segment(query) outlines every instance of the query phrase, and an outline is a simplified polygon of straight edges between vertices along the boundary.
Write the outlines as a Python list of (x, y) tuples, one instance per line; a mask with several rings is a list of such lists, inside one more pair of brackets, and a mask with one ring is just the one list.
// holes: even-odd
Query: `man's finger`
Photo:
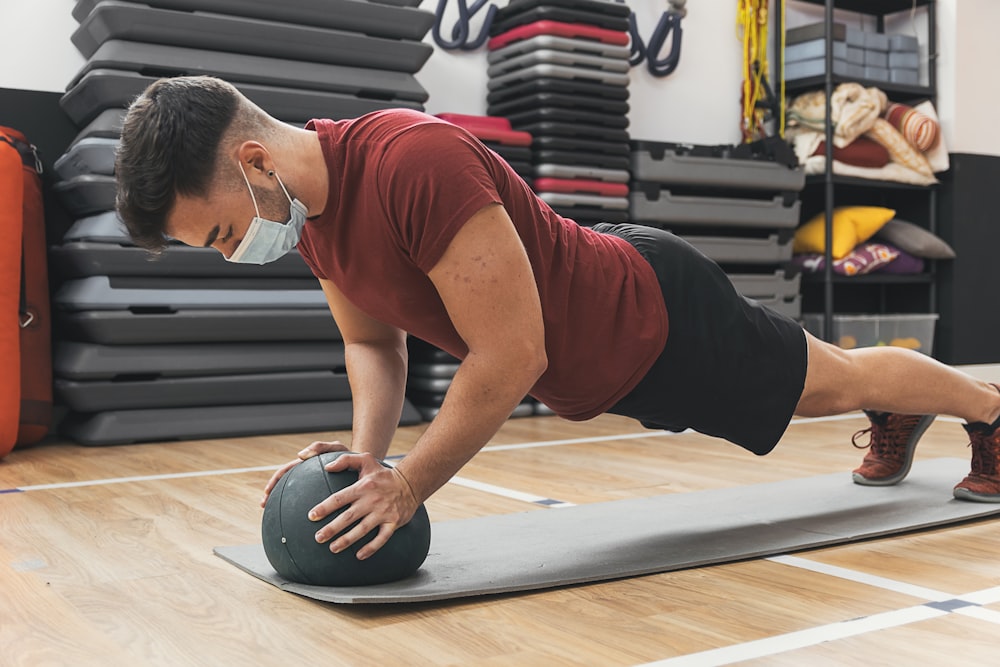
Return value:
[(373, 555), (388, 542), (398, 526), (394, 524), (382, 524), (379, 528), (377, 535), (360, 549), (357, 554), (358, 560), (365, 560)]

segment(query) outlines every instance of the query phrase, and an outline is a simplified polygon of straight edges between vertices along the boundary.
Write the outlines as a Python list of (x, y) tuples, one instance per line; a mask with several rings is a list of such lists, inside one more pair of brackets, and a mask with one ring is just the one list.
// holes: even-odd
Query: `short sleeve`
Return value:
[(494, 161), (498, 159), (479, 140), (462, 129), (445, 122), (431, 122), (415, 126), (387, 145), (379, 171), (378, 186), (386, 203), (386, 213), (408, 255), (423, 272), (428, 273), (437, 263), (458, 231), (474, 214), (491, 203), (502, 203), (496, 182), (497, 166)]

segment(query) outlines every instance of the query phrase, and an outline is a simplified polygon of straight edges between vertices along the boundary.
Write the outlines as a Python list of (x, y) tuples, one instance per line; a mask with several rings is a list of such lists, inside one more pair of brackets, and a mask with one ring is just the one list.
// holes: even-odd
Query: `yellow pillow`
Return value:
[[(895, 216), (895, 211), (887, 208), (870, 206), (835, 207), (833, 214), (833, 242), (832, 255), (834, 259), (841, 259), (846, 256), (859, 244), (868, 240)], [(825, 253), (825, 213), (821, 212), (796, 229), (792, 250), (797, 253)]]

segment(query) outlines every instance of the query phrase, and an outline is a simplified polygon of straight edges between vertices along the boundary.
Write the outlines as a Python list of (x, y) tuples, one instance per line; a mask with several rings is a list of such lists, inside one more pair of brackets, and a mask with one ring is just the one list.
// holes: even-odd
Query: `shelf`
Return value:
[[(930, 86), (917, 86), (893, 83), (886, 81), (880, 81), (854, 78), (835, 74), (832, 78), (834, 89), (840, 83), (854, 82), (859, 83), (866, 88), (873, 87), (880, 89), (891, 99), (903, 98), (907, 101), (930, 99), (935, 96), (935, 92)], [(825, 87), (825, 77), (821, 75), (799, 79), (786, 81), (785, 86), (787, 95), (793, 95), (798, 93)]]
[[(914, 4), (913, 0), (834, 0), (833, 4), (835, 8), (855, 12), (876, 16), (890, 14), (910, 10)], [(797, 0), (805, 3), (823, 6), (826, 4), (825, 0)], [(932, 0), (916, 0), (916, 7), (929, 5)]]
[[(870, 179), (834, 174), (831, 179), (834, 185), (851, 187), (908, 190), (927, 192), (934, 189), (937, 185), (918, 185), (894, 181)], [(825, 174), (811, 174), (806, 176), (806, 187), (813, 187), (825, 184), (826, 180)]]
[[(931, 284), (935, 278), (931, 273), (909, 274), (880, 274), (876, 273), (856, 276), (850, 276), (834, 275), (831, 282), (835, 284), (864, 285), (904, 285)], [(802, 280), (806, 283), (823, 283), (825, 279), (823, 273), (802, 273)]]

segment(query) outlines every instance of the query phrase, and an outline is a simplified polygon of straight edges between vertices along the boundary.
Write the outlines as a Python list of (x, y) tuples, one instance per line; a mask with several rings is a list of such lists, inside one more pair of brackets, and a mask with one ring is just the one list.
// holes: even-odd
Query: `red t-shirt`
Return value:
[(468, 353), (428, 276), (460, 228), (478, 211), (491, 203), (502, 203), (516, 227), (533, 269), (543, 311), (548, 368), (530, 394), (566, 419), (585, 420), (601, 414), (626, 395), (646, 373), (660, 353), (667, 338), (668, 320), (658, 281), (649, 263), (629, 244), (616, 236), (601, 234), (558, 216), (501, 158), (462, 128), (414, 110), (387, 110), (344, 121), (313, 120), (305, 127), (317, 131), (329, 172), (330, 187), (326, 210), (306, 223), (298, 249), (316, 276), (332, 281), (349, 301), (372, 318), (399, 328), (462, 359)]

